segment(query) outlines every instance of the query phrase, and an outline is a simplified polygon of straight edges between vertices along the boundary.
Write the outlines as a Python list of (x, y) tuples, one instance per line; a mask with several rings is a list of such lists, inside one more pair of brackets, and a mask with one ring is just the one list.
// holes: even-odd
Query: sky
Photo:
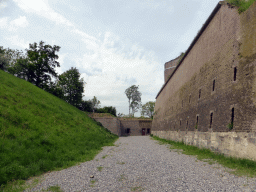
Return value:
[[(185, 52), (219, 1), (215, 0), (121, 0), (0, 0), (0, 47), (22, 50), (28, 49), (30, 43), (43, 41), (47, 44), (60, 46), (59, 57), (60, 67), (55, 69), (60, 74), (68, 70), (72, 67), (76, 67), (86, 83), (83, 100), (88, 100), (96, 96), (101, 103), (101, 107), (108, 106), (116, 107), (117, 113), (129, 114), (128, 100), (125, 94), (125, 90), (133, 85), (139, 86), (139, 90), (142, 94), (142, 105), (149, 101), (154, 101), (157, 94), (164, 83), (164, 64), (180, 55), (181, 52)], [(140, 116), (140, 110), (134, 116)]]

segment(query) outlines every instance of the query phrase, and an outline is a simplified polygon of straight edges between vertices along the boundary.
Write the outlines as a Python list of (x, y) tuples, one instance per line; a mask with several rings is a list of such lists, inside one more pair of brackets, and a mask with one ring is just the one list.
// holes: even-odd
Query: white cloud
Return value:
[(10, 22), (10, 25), (16, 27), (23, 27), (23, 28), (28, 26), (28, 22), (26, 18), (26, 16), (20, 16), (20, 17)]
[(0, 28), (7, 29), (9, 31), (17, 31), (20, 27), (24, 28), (28, 26), (28, 22), (26, 18), (26, 16), (19, 16), (19, 18), (15, 19), (14, 20), (9, 22), (9, 18), (7, 17), (0, 19)]
[(8, 25), (8, 18), (6, 17), (2, 18), (0, 18), (0, 28), (6, 28)]
[(24, 42), (26, 41), (22, 38), (21, 38), (17, 35), (9, 37), (5, 38), (10, 41), (10, 43), (14, 46), (18, 46), (24, 49), (29, 48), (29, 41)]
[(74, 25), (64, 17), (58, 13), (57, 13), (48, 5), (48, 1), (46, 0), (14, 0), (15, 3), (23, 10), (28, 13), (33, 13), (44, 17), (52, 21), (56, 22), (56, 24), (60, 24), (71, 27)]
[[(128, 113), (122, 110), (127, 108), (127, 99), (124, 93), (125, 89), (134, 84), (139, 85), (139, 90), (144, 93), (153, 92), (154, 97), (162, 84), (162, 69), (157, 68), (158, 64), (156, 60), (154, 52), (147, 51), (138, 45), (133, 45), (128, 48), (122, 42), (119, 37), (109, 32), (106, 31), (103, 42), (98, 43), (98, 48), (93, 50), (93, 54), (84, 54), (83, 58), (77, 59), (75, 61), (80, 72), (86, 83), (85, 92), (86, 99), (91, 99), (94, 95), (102, 102), (102, 106), (111, 105), (117, 107), (118, 112)], [(144, 100), (141, 102), (145, 103), (150, 100), (153, 100), (152, 96), (144, 95)], [(114, 46), (118, 44), (118, 47)]]

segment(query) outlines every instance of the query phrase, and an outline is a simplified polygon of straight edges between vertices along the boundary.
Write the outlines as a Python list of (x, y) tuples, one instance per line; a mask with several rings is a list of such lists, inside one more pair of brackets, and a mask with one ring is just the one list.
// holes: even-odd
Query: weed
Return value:
[(188, 155), (192, 155), (196, 156), (198, 160), (203, 160), (207, 159), (207, 162), (213, 163), (217, 163), (222, 165), (225, 167), (229, 168), (230, 170), (229, 172), (236, 175), (241, 176), (255, 177), (256, 175), (256, 162), (248, 159), (237, 158), (235, 157), (228, 157), (223, 155), (225, 154), (220, 154), (204, 148), (199, 148), (195, 146), (189, 145), (187, 145), (181, 142), (179, 142), (168, 140), (162, 139), (155, 136), (153, 136), (154, 139), (161, 142), (162, 143), (171, 144), (172, 148), (181, 149), (183, 150), (182, 153)]
[(97, 181), (95, 180), (94, 180), (89, 181), (93, 184)]
[(109, 155), (106, 155), (101, 158), (104, 159)]
[(126, 179), (124, 174), (123, 174), (119, 176), (121, 177), (117, 180), (120, 181), (126, 180)]
[(256, 0), (246, 0), (248, 1), (242, 0), (227, 0), (225, 1), (232, 5), (238, 7), (238, 12), (241, 13), (247, 10), (255, 1)]
[(233, 128), (233, 123), (229, 123), (227, 126), (227, 128), (231, 131)]
[(124, 165), (126, 163), (124, 162), (117, 162), (117, 164)]
[(53, 192), (63, 192), (63, 189), (62, 191), (58, 185), (54, 186), (52, 186), (47, 189), (48, 190), (44, 190), (42, 191)]
[(100, 167), (97, 167), (98, 171), (102, 171), (103, 167), (102, 166), (98, 166)]
[(139, 186), (140, 187), (135, 187), (131, 188), (131, 191), (143, 191), (144, 189), (143, 188)]

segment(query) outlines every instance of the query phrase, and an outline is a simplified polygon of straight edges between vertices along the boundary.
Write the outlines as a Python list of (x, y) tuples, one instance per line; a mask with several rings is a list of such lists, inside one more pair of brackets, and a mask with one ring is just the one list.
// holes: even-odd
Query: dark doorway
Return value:
[(148, 127), (147, 132), (147, 134), (150, 134), (150, 129)]
[(130, 128), (127, 128), (127, 129), (126, 133), (129, 134), (130, 134)]
[(145, 135), (145, 128), (142, 128), (142, 135)]

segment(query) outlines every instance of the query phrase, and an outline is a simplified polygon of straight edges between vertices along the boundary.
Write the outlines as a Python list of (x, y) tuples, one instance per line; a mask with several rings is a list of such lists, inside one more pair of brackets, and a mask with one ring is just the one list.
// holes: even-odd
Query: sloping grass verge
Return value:
[(88, 117), (85, 113), (70, 105), (64, 101), (42, 90), (28, 82), (13, 76), (1, 70), (0, 71), (0, 163), (0, 191), (3, 190), (7, 182), (20, 179), (24, 180), (32, 176), (39, 175), (47, 171), (66, 168), (81, 162), (92, 160), (97, 153), (101, 150), (103, 146), (111, 146), (118, 137), (97, 124), (94, 120)]
[(241, 0), (227, 0), (225, 1), (232, 5), (238, 7), (238, 12), (241, 13), (247, 10), (256, 0), (247, 0), (249, 1)]
[(192, 155), (196, 156), (198, 160), (201, 160), (208, 159), (212, 160), (211, 163), (214, 161), (228, 168), (235, 170), (235, 171), (230, 172), (232, 173), (239, 176), (243, 176), (256, 177), (256, 162), (251, 160), (232, 157), (228, 157), (223, 155), (204, 148), (201, 149), (195, 146), (189, 145), (187, 145), (183, 142), (178, 142), (170, 140), (162, 139), (158, 137), (154, 136), (150, 136), (154, 139), (158, 141), (163, 144), (170, 144), (172, 149), (182, 149), (182, 153), (188, 155)]

